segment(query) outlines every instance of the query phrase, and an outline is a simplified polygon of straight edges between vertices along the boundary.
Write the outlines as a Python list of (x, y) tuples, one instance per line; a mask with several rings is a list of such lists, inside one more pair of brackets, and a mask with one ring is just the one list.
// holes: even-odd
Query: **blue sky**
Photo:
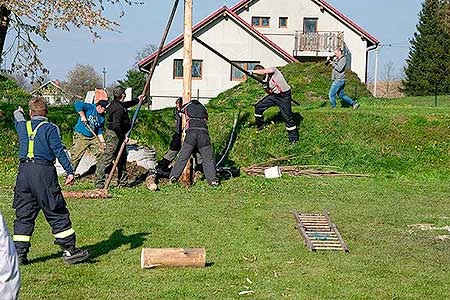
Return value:
[[(143, 0), (144, 5), (132, 7), (124, 6), (126, 13), (119, 21), (121, 25), (116, 32), (100, 31), (101, 39), (93, 41), (89, 32), (84, 29), (76, 29), (66, 32), (51, 30), (48, 36), (51, 41), (47, 43), (41, 42), (42, 53), (41, 57), (50, 71), (50, 78), (64, 80), (68, 72), (77, 64), (92, 64), (100, 74), (104, 66), (107, 72), (106, 77), (108, 85), (113, 83), (118, 79), (124, 78), (127, 70), (133, 65), (136, 53), (149, 43), (158, 44), (173, 3), (171, 0)], [(384, 44), (391, 44), (392, 46), (383, 48), (380, 52), (379, 71), (379, 76), (382, 77), (384, 65), (391, 61), (394, 63), (396, 73), (400, 73), (409, 51), (409, 40), (415, 31), (422, 0), (328, 0), (328, 2), (347, 16)], [(237, 0), (194, 0), (194, 23), (199, 21), (221, 6), (226, 5), (230, 7), (240, 1)], [(181, 0), (180, 6), (169, 37), (169, 41), (181, 33), (183, 29), (183, 8)], [(373, 77), (373, 65), (374, 61), (373, 54), (370, 58), (369, 68), (370, 72), (369, 77)], [(119, 7), (109, 10), (107, 14), (116, 17), (119, 13)]]

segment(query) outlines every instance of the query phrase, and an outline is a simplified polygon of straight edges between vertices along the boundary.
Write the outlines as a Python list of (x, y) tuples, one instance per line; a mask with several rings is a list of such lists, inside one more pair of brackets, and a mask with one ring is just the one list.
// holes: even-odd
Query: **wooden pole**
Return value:
[[(193, 0), (184, 0), (184, 45), (183, 68), (183, 105), (191, 101), (192, 87), (192, 22)], [(180, 179), (180, 181), (184, 186), (189, 187), (192, 182), (192, 165), (189, 159), (186, 166)], [(186, 119), (184, 114), (182, 120), (182, 125), (184, 129), (186, 123)], [(183, 132), (182, 137), (182, 142), (184, 142), (185, 135)]]
[(186, 248), (143, 248), (141, 254), (141, 268), (146, 269), (168, 267), (197, 267), (197, 268), (206, 266), (206, 253), (204, 248), (194, 248), (190, 249)]

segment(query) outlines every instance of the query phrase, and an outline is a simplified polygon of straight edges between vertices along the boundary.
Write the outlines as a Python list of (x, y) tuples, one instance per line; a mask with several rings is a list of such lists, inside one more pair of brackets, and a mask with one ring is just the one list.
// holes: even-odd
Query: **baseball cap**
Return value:
[(106, 100), (101, 100), (99, 101), (95, 104), (104, 108), (106, 108), (108, 106), (109, 102)]

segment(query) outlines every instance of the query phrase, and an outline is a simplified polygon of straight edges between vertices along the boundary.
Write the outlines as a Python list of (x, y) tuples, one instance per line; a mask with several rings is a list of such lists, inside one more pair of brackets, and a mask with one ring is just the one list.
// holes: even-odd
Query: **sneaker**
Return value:
[(72, 248), (63, 250), (63, 262), (66, 264), (73, 264), (85, 261), (90, 257), (91, 253), (89, 250), (85, 250), (74, 247)]
[(216, 187), (220, 185), (219, 181), (215, 180), (211, 182), (210, 185), (212, 187)]
[(359, 108), (360, 106), (361, 105), (357, 102), (355, 102), (352, 107), (354, 108), (352, 109), (356, 109), (355, 110)]
[(26, 254), (18, 254), (17, 258), (18, 257), (19, 266), (20, 265), (25, 265), (29, 263), (29, 261)]

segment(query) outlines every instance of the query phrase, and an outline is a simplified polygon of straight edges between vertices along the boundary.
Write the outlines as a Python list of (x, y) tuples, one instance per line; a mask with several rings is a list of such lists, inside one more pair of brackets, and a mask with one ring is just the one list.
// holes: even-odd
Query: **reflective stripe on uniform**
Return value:
[(263, 117), (263, 115), (255, 114), (253, 115), (256, 117)]
[(47, 121), (43, 121), (37, 125), (37, 126), (33, 132), (32, 127), (31, 121), (27, 121), (26, 124), (27, 133), (28, 137), (28, 152), (27, 156), (29, 159), (33, 159), (34, 157), (34, 139), (36, 135), (38, 129), (44, 124), (48, 123)]
[(56, 234), (54, 234), (55, 238), (57, 238), (62, 239), (67, 237), (75, 233), (75, 231), (71, 228), (69, 229)]
[(31, 236), (23, 235), (13, 235), (13, 241), (18, 242), (30, 242), (31, 238)]
[(296, 129), (298, 127), (294, 126), (292, 127), (286, 127), (287, 132), (288, 131), (292, 131)]

